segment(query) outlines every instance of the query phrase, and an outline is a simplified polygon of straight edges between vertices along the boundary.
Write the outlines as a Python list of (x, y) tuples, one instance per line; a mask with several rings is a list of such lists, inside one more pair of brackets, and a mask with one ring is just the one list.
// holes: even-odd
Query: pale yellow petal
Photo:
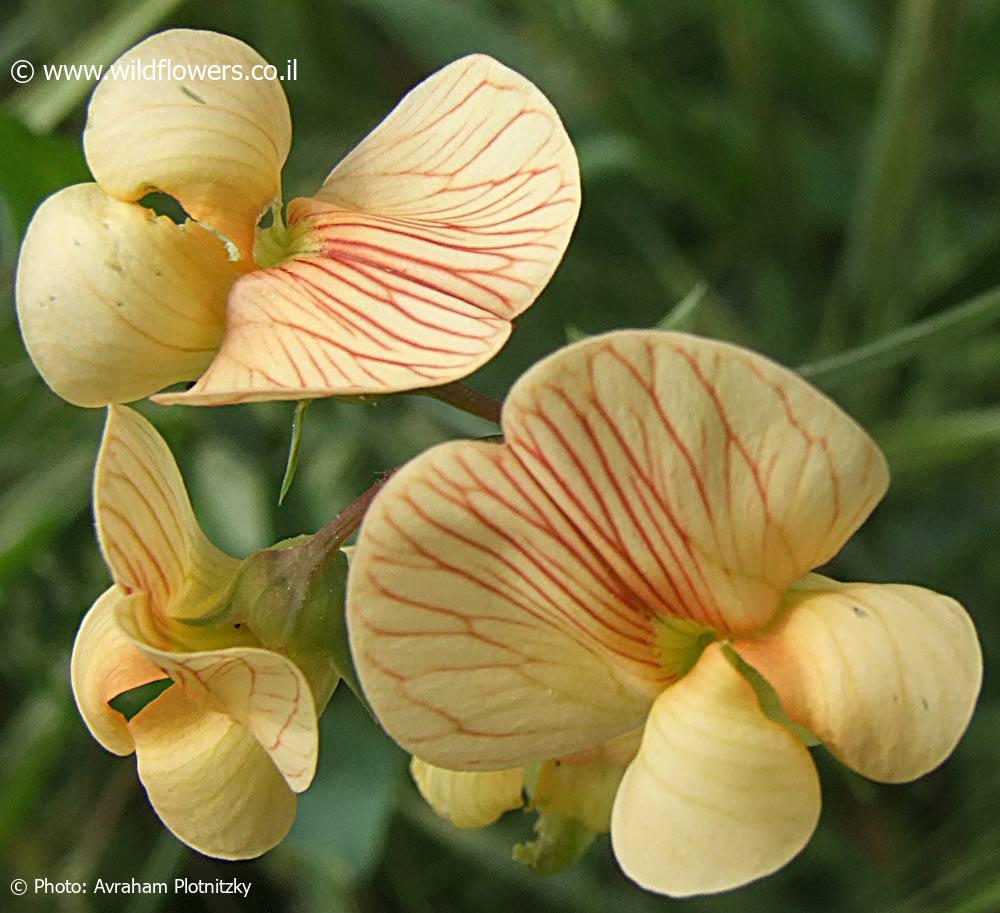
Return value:
[(454, 771), (434, 766), (414, 757), (410, 767), (413, 778), (422, 796), (437, 814), (459, 828), (479, 828), (491, 824), (507, 811), (523, 806), (523, 768), (493, 771)]
[(198, 377), (214, 356), (222, 337), (226, 296), (240, 269), (227, 260), (222, 241), (194, 223), (178, 226), (165, 217), (158, 218), (145, 208), (112, 199), (94, 183), (67, 187), (46, 200), (32, 218), (20, 253), (16, 286), (17, 312), (25, 345), (43, 379), (57, 394), (76, 405), (95, 406), (140, 399), (173, 383)]
[(807, 571), (829, 560), (864, 520), (885, 491), (888, 475), (885, 460), (868, 435), (831, 401), (792, 372), (746, 349), (684, 334), (649, 331), (620, 331), (578, 342), (535, 365), (513, 387), (504, 405), (503, 426), (506, 443), (536, 482), (600, 554), (634, 603), (658, 614), (687, 619), (725, 633), (752, 630), (773, 617), (787, 588)]
[(252, 647), (233, 647), (195, 652), (170, 651), (156, 648), (145, 641), (132, 613), (126, 610), (117, 613), (119, 626), (142, 653), (174, 679), (188, 700), (227, 714), (240, 724), (256, 739), (293, 790), (299, 793), (307, 788), (314, 776), (318, 754), (318, 727), (316, 710), (311, 690), (301, 671), (288, 658), (269, 650)]
[(468, 441), (439, 445), (402, 468), (391, 478), (367, 512), (352, 559), (348, 588), (348, 624), (355, 665), (366, 695), (387, 731), (406, 748), (434, 764), (457, 769), (504, 769), (588, 749), (641, 725), (652, 701), (668, 677), (655, 653), (649, 613), (633, 604), (601, 553), (585, 540), (526, 472), (511, 447)]
[(201, 615), (219, 598), (238, 567), (238, 562), (215, 548), (206, 538), (194, 516), (181, 475), (167, 445), (153, 426), (138, 413), (123, 406), (110, 407), (95, 472), (94, 491), (94, 511), (100, 544), (116, 583), (128, 592), (146, 593), (153, 613), (167, 631), (170, 619)]
[[(280, 172), (289, 151), (291, 136), (290, 116), (284, 93), (278, 80), (251, 78), (263, 74), (264, 59), (251, 48), (229, 35), (178, 28), (157, 34), (136, 45), (110, 66), (91, 98), (84, 135), (86, 159), (98, 183), (112, 196), (131, 202), (156, 189), (177, 199), (190, 216), (226, 236), (250, 259), (257, 219), (280, 192)], [(137, 72), (142, 78), (128, 78), (126, 74)]]
[(638, 756), (627, 770), (614, 805), (611, 828), (613, 850), (625, 874), (647, 890), (678, 897), (718, 892), (740, 886), (781, 868), (805, 846), (815, 828), (821, 807), (818, 774), (807, 749), (788, 729), (764, 717), (752, 688), (725, 658), (719, 645), (712, 645), (688, 675), (661, 695), (650, 714)]
[(125, 717), (109, 706), (108, 701), (129, 690), (165, 677), (164, 672), (141, 653), (118, 627), (115, 614), (118, 604), (128, 597), (116, 586), (112, 586), (101, 595), (84, 617), (73, 645), (70, 670), (72, 690), (80, 714), (94, 738), (107, 750), (119, 755), (129, 755), (135, 748)]
[(776, 688), (788, 717), (808, 727), (845, 764), (867, 777), (884, 782), (906, 782), (935, 769), (953, 750), (969, 723), (982, 682), (982, 655), (971, 618), (955, 600), (921, 587), (838, 582), (811, 574), (789, 593), (782, 622), (764, 637), (744, 639), (735, 648)]
[(218, 356), (192, 391), (163, 399), (202, 404), (400, 391), (446, 383), (468, 375), (496, 353), (511, 334), (510, 320), (528, 307), (546, 285), (567, 247), (581, 201), (575, 152), (554, 108), (532, 83), (489, 57), (474, 55), (455, 62), (420, 84), (332, 173), (316, 197), (291, 202), (288, 235), (296, 239), (289, 259), (275, 268), (245, 278), (237, 287), (228, 307), (226, 335)]
[(296, 797), (259, 743), (233, 718), (190, 701), (178, 687), (168, 689), (132, 719), (129, 726), (135, 740), (139, 775), (153, 807), (166, 826), (182, 841), (202, 853), (224, 859), (255, 858), (278, 844), (289, 831), (295, 817)]

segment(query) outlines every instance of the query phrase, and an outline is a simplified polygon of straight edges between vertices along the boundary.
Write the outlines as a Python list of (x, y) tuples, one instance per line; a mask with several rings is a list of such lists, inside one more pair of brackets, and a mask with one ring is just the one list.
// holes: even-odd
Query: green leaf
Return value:
[(296, 404), (292, 422), (289, 450), (285, 470), (280, 489), (278, 500), (279, 507), (282, 504), (290, 488), (298, 466), (300, 453), (300, 447), (305, 413), (312, 400), (301, 400)]

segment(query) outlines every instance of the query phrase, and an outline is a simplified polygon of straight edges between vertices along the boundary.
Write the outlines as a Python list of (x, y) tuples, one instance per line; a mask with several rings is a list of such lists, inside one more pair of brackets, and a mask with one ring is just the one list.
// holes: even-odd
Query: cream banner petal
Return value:
[(288, 235), (295, 238), (292, 256), (279, 266), (242, 280), (229, 304), (226, 336), (217, 358), (193, 390), (161, 399), (201, 404), (361, 393), (387, 393), (447, 383), (468, 375), (495, 354), (511, 334), (510, 320), (528, 307), (546, 285), (566, 249), (579, 210), (580, 190), (576, 155), (554, 108), (532, 83), (490, 58), (475, 54), (449, 65), (419, 85), (332, 173), (315, 198), (294, 200), (289, 209)]

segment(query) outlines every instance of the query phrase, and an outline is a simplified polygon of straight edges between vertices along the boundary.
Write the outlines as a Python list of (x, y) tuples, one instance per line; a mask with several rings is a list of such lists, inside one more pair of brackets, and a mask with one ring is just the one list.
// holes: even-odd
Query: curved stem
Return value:
[(358, 529), (367, 510), (376, 495), (397, 470), (393, 469), (349, 503), (333, 518), (316, 533), (312, 541), (325, 549), (337, 548)]
[(459, 382), (454, 382), (439, 386), (422, 389), (414, 392), (420, 395), (432, 398), (448, 404), (462, 411), (499, 425), (502, 403), (495, 399), (472, 389)]
[[(358, 529), (369, 506), (379, 492), (400, 467), (396, 467), (388, 472), (367, 489), (350, 502), (312, 537), (311, 543), (325, 551), (338, 547)], [(503, 435), (490, 435), (474, 439), (479, 442), (502, 443)]]

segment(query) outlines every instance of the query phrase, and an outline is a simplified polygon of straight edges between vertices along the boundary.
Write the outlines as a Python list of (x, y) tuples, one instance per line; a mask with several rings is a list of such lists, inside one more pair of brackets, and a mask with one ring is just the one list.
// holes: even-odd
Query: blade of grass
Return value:
[[(82, 64), (107, 65), (153, 29), (180, 6), (186, 0), (143, 0), (143, 2), (122, 4), (58, 56), (53, 64)], [(49, 133), (79, 104), (89, 91), (94, 81), (87, 78), (76, 80), (67, 78), (46, 80), (39, 74), (35, 80), (13, 95), (10, 102), (12, 108), (29, 128), (38, 133)]]
[(1000, 320), (1000, 287), (996, 287), (956, 306), (868, 343), (823, 359), (802, 365), (797, 370), (804, 377), (821, 388), (831, 389), (895, 365), (914, 357), (939, 353), (944, 346), (967, 338)]
[(827, 317), (829, 335), (842, 339), (844, 322), (863, 314), (863, 325), (868, 337), (892, 327), (895, 307), (907, 292), (901, 284), (911, 271), (907, 249), (912, 243), (912, 221), (923, 186), (937, 115), (955, 48), (960, 5), (952, 0), (902, 0), (897, 11), (897, 18), (879, 102), (847, 230), (834, 296)]
[(672, 308), (664, 318), (657, 323), (656, 329), (668, 331), (688, 331), (693, 329), (697, 318), (698, 311), (704, 300), (709, 290), (708, 285), (703, 282), (698, 282), (687, 295)]
[(985, 408), (959, 411), (942, 415), (906, 417), (886, 424), (873, 430), (873, 435), (883, 450), (894, 472), (927, 469), (970, 457), (985, 450), (1000, 446), (1000, 408)]

